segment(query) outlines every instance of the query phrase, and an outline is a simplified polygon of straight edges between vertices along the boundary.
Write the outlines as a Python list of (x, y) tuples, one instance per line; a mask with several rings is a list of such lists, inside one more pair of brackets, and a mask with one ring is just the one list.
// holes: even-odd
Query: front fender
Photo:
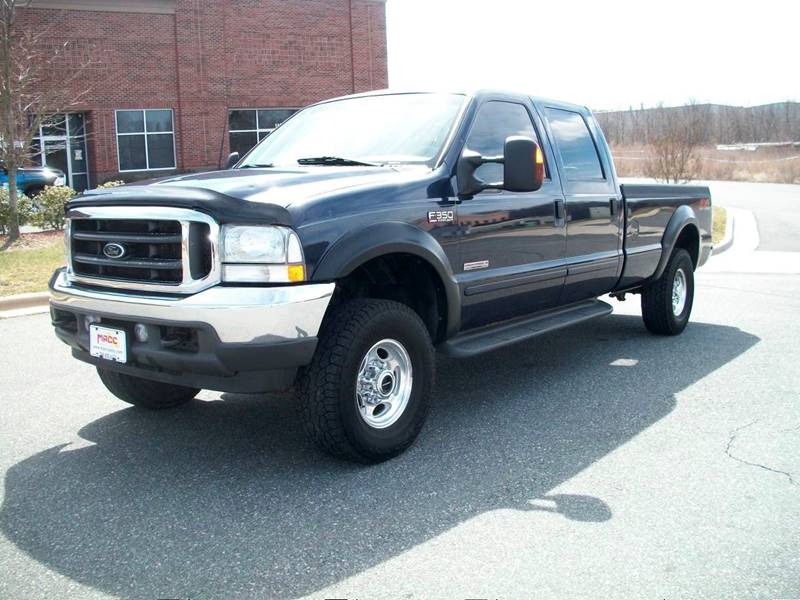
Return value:
[[(670, 258), (676, 243), (680, 235), (686, 227), (693, 227), (697, 229), (699, 238), (699, 230), (697, 218), (692, 208), (687, 205), (680, 205), (673, 214), (668, 223), (663, 234), (661, 243), (662, 247), (662, 253), (656, 270), (651, 279), (656, 279), (660, 278), (664, 271)], [(699, 246), (697, 249), (699, 257)]]
[(410, 224), (401, 222), (385, 222), (372, 225), (363, 230), (350, 232), (335, 242), (320, 260), (311, 277), (311, 281), (332, 281), (345, 277), (369, 260), (388, 254), (409, 254), (425, 260), (437, 273), (444, 289), (447, 302), (447, 336), (455, 335), (460, 325), (460, 292), (446, 255), (440, 244), (428, 233)]

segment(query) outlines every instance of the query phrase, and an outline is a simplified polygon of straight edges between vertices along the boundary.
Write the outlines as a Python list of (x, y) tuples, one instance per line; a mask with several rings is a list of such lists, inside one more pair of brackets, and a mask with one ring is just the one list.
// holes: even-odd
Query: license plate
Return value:
[(90, 327), (90, 352), (91, 356), (97, 357), (116, 362), (126, 363), (127, 359), (126, 331), (92, 324)]

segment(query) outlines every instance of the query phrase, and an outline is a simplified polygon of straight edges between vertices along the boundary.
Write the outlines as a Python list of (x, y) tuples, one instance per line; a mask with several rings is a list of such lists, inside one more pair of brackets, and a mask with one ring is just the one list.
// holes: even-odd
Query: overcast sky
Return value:
[(500, 87), (587, 105), (594, 109), (626, 108), (631, 105), (682, 104), (689, 100), (740, 105), (751, 105), (800, 98), (800, 0), (536, 0), (387, 0), (389, 82), (392, 88), (455, 88)]

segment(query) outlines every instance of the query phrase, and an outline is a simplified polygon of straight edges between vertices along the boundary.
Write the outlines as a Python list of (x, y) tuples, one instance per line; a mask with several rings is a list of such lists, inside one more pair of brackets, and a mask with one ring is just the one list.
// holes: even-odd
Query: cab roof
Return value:
[(526, 97), (537, 103), (552, 107), (582, 112), (592, 112), (587, 106), (532, 95), (524, 92), (492, 88), (485, 88), (470, 90), (432, 89), (418, 89), (414, 88), (404, 89), (396, 89), (389, 88), (331, 98), (315, 103), (318, 104), (352, 98), (357, 98), (375, 96), (425, 93), (462, 95), (472, 99), (481, 100), (487, 97), (506, 97), (510, 99)]

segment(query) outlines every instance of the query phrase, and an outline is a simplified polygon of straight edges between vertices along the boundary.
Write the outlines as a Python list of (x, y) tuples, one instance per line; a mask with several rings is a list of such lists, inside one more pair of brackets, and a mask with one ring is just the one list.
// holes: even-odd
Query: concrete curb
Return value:
[(726, 251), (732, 246), (734, 237), (734, 219), (732, 211), (730, 209), (726, 209), (726, 225), (725, 236), (718, 246), (714, 247), (713, 255), (718, 255)]
[(25, 293), (4, 297), (0, 297), (0, 312), (44, 306), (48, 305), (49, 299), (49, 292), (38, 292), (36, 293)]

